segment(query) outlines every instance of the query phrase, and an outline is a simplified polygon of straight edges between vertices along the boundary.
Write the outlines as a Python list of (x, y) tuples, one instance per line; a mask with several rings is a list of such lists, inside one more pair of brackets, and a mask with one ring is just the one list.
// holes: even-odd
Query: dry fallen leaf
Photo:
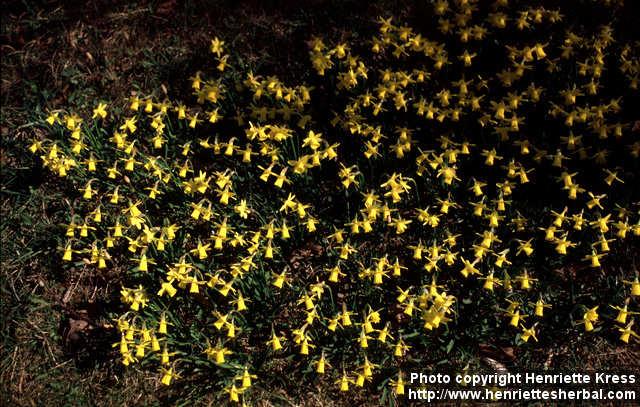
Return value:
[(505, 362), (510, 362), (515, 360), (515, 355), (514, 348), (510, 346), (504, 346), (506, 347), (491, 345), (492, 344), (481, 343), (479, 346), (479, 351), (480, 355), (489, 358)]
[(488, 357), (484, 357), (483, 356), (482, 361), (495, 371), (501, 373), (507, 373), (508, 371), (507, 367), (502, 363), (494, 359)]
[(64, 331), (64, 342), (66, 347), (70, 347), (78, 343), (81, 339), (84, 332), (93, 328), (87, 320), (79, 319), (69, 318), (68, 324)]

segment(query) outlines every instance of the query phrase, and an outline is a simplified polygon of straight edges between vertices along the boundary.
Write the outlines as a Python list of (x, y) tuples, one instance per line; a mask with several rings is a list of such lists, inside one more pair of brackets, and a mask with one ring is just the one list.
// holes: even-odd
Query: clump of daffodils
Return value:
[[(542, 264), (584, 264), (581, 273), (601, 273), (614, 245), (637, 245), (640, 228), (637, 187), (640, 145), (625, 105), (626, 98), (638, 97), (638, 48), (616, 39), (612, 26), (568, 30), (562, 10), (497, 1), (489, 8), (479, 2), (437, 0), (431, 5), (436, 30), (425, 34), (390, 18), (380, 19), (376, 33), (368, 41), (334, 43), (315, 37), (309, 43), (310, 68), (317, 74), (312, 84), (286, 84), (277, 78), (237, 70), (223, 41), (215, 37), (210, 46), (213, 69), (190, 77), (195, 104), (137, 94), (128, 103), (123, 117), (112, 117), (109, 103), (99, 102), (90, 118), (54, 109), (45, 120), (50, 137), (35, 140), (30, 148), (47, 168), (75, 188), (60, 255), (65, 264), (82, 263), (96, 272), (117, 266), (127, 270), (121, 291), (122, 313), (115, 318), (121, 339), (116, 345), (123, 365), (139, 363), (158, 372), (160, 383), (167, 385), (206, 365), (231, 401), (242, 402), (261, 373), (254, 361), (295, 355), (319, 375), (330, 375), (341, 392), (384, 379), (398, 396), (404, 394), (404, 372), (427, 350), (430, 339), (465, 329), (463, 298), (491, 299), (497, 325), (523, 347), (539, 341), (557, 297), (550, 291)], [(612, 330), (626, 343), (639, 338), (633, 327), (640, 291), (639, 276), (627, 268), (626, 276), (612, 275), (624, 295), (607, 304), (578, 304), (585, 312), (572, 316), (575, 331)], [(305, 250), (302, 267), (291, 259), (300, 247), (318, 246), (318, 254)], [(314, 92), (330, 93), (332, 106), (314, 106)], [(606, 88), (613, 78), (625, 88)]]

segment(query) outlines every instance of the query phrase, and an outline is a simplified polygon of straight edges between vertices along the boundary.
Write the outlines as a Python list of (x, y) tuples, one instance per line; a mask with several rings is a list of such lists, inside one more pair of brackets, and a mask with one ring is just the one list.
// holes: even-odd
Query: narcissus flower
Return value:
[(93, 113), (92, 118), (94, 119), (98, 117), (102, 119), (104, 119), (107, 117), (107, 113), (106, 109), (107, 105), (106, 103), (99, 103), (97, 107), (93, 109)]

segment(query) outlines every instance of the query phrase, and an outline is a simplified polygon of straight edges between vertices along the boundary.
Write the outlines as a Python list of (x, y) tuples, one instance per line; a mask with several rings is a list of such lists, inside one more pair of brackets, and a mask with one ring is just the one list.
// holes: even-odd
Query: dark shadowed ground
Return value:
[[(157, 377), (133, 369), (123, 370), (110, 352), (113, 333), (105, 328), (107, 312), (118, 299), (118, 269), (99, 276), (85, 274), (82, 270), (60, 271), (53, 235), (58, 234), (67, 205), (63, 194), (25, 149), (33, 134), (28, 125), (47, 108), (62, 107), (88, 113), (96, 100), (124, 100), (136, 89), (144, 94), (168, 92), (172, 99), (190, 98), (188, 77), (207, 62), (207, 47), (212, 36), (223, 38), (232, 52), (241, 55), (246, 65), (261, 74), (276, 74), (285, 82), (302, 82), (310, 74), (306, 41), (315, 34), (338, 40), (357, 28), (363, 34), (375, 28), (374, 20), (380, 15), (392, 15), (410, 25), (424, 16), (424, 6), (391, 1), (222, 1), (216, 2), (168, 0), (151, 2), (91, 1), (2, 1), (1, 57), (1, 135), (2, 193), (0, 229), (2, 263), (0, 297), (2, 305), (0, 363), (0, 390), (3, 405), (148, 405), (179, 401), (157, 389)], [(539, 365), (553, 359), (555, 364), (569, 371), (577, 367), (605, 368), (626, 367), (638, 370), (638, 346), (619, 347), (597, 336), (574, 342), (563, 342), (514, 357), (513, 349), (480, 344), (472, 352), (480, 364), (488, 358), (510, 366), (524, 366), (533, 360)], [(293, 403), (316, 405), (331, 403), (358, 404), (364, 400), (348, 400), (334, 395), (334, 385), (327, 391), (326, 383), (316, 382), (313, 388), (286, 388), (276, 376), (260, 384), (274, 405)], [(628, 27), (629, 35), (636, 35), (631, 23), (634, 10), (630, 8), (622, 27)], [(197, 401), (204, 405), (217, 402), (203, 394)]]

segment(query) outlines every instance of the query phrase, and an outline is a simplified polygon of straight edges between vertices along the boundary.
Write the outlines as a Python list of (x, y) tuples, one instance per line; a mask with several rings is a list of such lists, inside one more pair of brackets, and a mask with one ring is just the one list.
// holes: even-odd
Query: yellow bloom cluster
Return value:
[[(636, 49), (625, 43), (615, 44), (611, 27), (601, 26), (591, 38), (564, 29), (561, 11), (517, 6), (498, 0), (487, 10), (473, 0), (437, 0), (431, 9), (438, 28), (431, 38), (389, 18), (380, 20), (377, 32), (369, 42), (328, 44), (318, 37), (310, 41), (310, 59), (322, 85), (287, 86), (276, 77), (236, 71), (221, 39), (213, 39), (210, 48), (217, 66), (211, 79), (199, 71), (190, 79), (197, 105), (139, 95), (131, 98), (125, 118), (110, 118), (106, 102), (97, 104), (90, 124), (75, 114), (54, 110), (46, 119), (52, 137), (34, 141), (30, 148), (48, 169), (71, 182), (79, 193), (67, 225), (62, 260), (83, 263), (96, 268), (125, 267), (133, 288), (121, 287), (121, 297), (126, 309), (116, 320), (121, 339), (116, 345), (125, 366), (149, 357), (160, 371), (160, 381), (168, 386), (203, 355), (225, 382), (229, 400), (239, 403), (252, 385), (255, 347), (275, 358), (292, 351), (323, 375), (335, 364), (337, 388), (363, 387), (380, 370), (395, 372), (389, 382), (398, 396), (404, 394), (403, 368), (413, 347), (419, 355), (430, 335), (464, 316), (463, 298), (491, 298), (519, 345), (537, 339), (547, 311), (557, 299), (545, 286), (549, 268), (534, 260), (540, 251), (544, 264), (585, 262), (587, 274), (601, 269), (603, 259), (619, 241), (637, 245), (640, 228), (637, 193), (627, 187), (637, 180), (640, 142), (632, 140), (632, 127), (624, 114), (624, 95), (637, 95), (639, 66)], [(611, 319), (623, 342), (639, 337), (632, 329), (640, 292), (638, 277), (627, 270), (628, 279), (616, 278), (627, 295), (608, 308), (618, 311)], [(292, 248), (318, 244), (321, 255), (304, 254), (307, 269), (291, 262)], [(589, 333), (600, 320), (597, 303), (576, 320)], [(616, 71), (626, 90), (605, 89), (612, 59), (620, 63)], [(333, 96), (331, 108), (314, 106), (313, 94), (321, 89)], [(285, 317), (273, 318), (271, 301), (286, 309)], [(247, 346), (248, 335), (261, 334), (260, 343)], [(563, 33), (560, 41), (544, 33)]]

